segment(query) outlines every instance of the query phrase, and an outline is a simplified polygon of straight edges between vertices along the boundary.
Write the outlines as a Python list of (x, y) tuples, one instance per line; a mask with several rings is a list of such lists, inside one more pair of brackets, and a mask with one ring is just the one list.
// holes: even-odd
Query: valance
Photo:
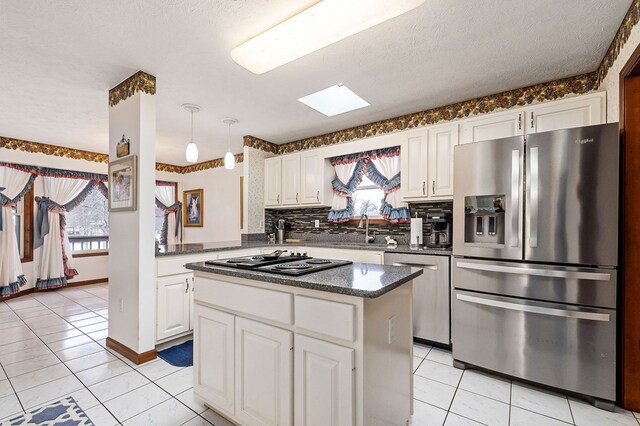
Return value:
[(107, 182), (108, 176), (105, 174), (75, 171), (62, 169), (50, 168), (10, 163), (0, 162), (0, 166), (2, 166), (18, 170), (37, 176), (41, 176), (78, 179), (98, 181), (99, 182)]
[(375, 159), (377, 158), (399, 156), (400, 154), (400, 146), (396, 146), (394, 147), (384, 148), (339, 156), (329, 158), (330, 163), (333, 167), (337, 164), (347, 164), (359, 161), (365, 159)]

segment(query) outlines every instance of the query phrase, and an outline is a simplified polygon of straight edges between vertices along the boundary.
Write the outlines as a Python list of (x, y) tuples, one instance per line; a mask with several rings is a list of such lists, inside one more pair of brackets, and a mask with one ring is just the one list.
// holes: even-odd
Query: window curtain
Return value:
[(334, 194), (331, 209), (328, 216), (328, 221), (335, 223), (345, 222), (351, 220), (354, 214), (353, 207), (352, 194), (361, 181), (365, 165), (364, 159), (354, 156), (343, 156), (330, 159), (330, 163), (334, 168), (337, 176), (333, 179), (332, 184)]
[(383, 190), (385, 195), (381, 205), (380, 213), (386, 221), (393, 223), (404, 223), (410, 221), (410, 212), (406, 203), (402, 203), (399, 191), (400, 187), (400, 146), (330, 158), (330, 162), (335, 169), (336, 177), (332, 182), (334, 194), (331, 209), (328, 216), (329, 222), (337, 223), (350, 221), (354, 217), (352, 197), (354, 191), (361, 181), (364, 173), (373, 182)]
[(18, 292), (20, 287), (26, 283), (20, 259), (19, 247), (15, 230), (15, 220), (13, 214), (13, 210), (15, 206), (31, 188), (36, 176), (33, 169), (26, 168), (22, 170), (0, 165), (0, 197), (2, 201), (2, 206), (0, 214), (0, 298), (7, 297)]
[(380, 213), (387, 222), (394, 223), (405, 223), (410, 221), (410, 212), (407, 203), (401, 202), (400, 187), (400, 153), (399, 148), (397, 150), (380, 153), (370, 156), (364, 172), (370, 180), (383, 189), (385, 196), (382, 202)]
[(38, 278), (36, 282), (36, 288), (45, 289), (65, 286), (69, 280), (79, 274), (74, 267), (69, 240), (65, 232), (66, 222), (65, 213), (72, 210), (83, 202), (89, 193), (99, 184), (95, 181), (75, 178), (43, 176), (44, 197), (36, 197), (37, 207), (34, 240), (34, 248), (42, 248), (40, 259)]
[(156, 206), (164, 212), (164, 220), (161, 233), (160, 244), (169, 245), (180, 243), (182, 235), (182, 202), (175, 200), (175, 183), (156, 182), (155, 190)]

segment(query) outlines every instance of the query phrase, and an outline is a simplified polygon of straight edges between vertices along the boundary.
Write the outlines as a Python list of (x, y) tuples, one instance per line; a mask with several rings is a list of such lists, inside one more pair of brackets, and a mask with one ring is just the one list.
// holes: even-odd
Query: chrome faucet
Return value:
[[(364, 228), (363, 227), (363, 219), (365, 222), (365, 243), (373, 243), (375, 238), (375, 232), (374, 230), (374, 235), (370, 236), (369, 233), (369, 218), (367, 214), (366, 213), (361, 215), (360, 220), (358, 227), (360, 229)], [(366, 209), (366, 204), (365, 206), (365, 211)]]

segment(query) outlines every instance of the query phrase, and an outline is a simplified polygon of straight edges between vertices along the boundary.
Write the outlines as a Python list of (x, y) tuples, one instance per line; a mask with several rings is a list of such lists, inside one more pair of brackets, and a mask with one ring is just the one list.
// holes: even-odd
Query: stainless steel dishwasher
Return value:
[(434, 255), (385, 253), (384, 257), (386, 265), (421, 267), (424, 273), (413, 281), (413, 332), (414, 338), (450, 345), (450, 255)]

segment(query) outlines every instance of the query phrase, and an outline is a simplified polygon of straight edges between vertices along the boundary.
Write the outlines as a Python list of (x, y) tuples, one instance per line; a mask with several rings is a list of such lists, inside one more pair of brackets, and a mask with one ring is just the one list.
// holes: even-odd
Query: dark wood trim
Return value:
[(33, 255), (34, 211), (34, 186), (33, 184), (29, 191), (24, 195), (23, 202), (23, 219), (24, 245), (24, 253), (21, 259), (21, 263), (33, 262)]
[(110, 253), (107, 251), (102, 251), (100, 252), (88, 252), (72, 253), (72, 258), (97, 257), (98, 256), (106, 256)]
[(619, 103), (620, 112), (619, 121), (621, 152), (620, 213), (619, 236), (620, 234), (619, 312), (620, 323), (619, 340), (620, 344), (619, 399), (623, 407), (635, 411), (640, 411), (640, 312), (637, 308), (637, 302), (640, 298), (640, 224), (637, 219), (637, 213), (640, 206), (640, 119), (640, 46), (638, 46), (620, 72), (619, 79), (620, 98)]
[(101, 278), (97, 279), (88, 280), (73, 282), (69, 282), (66, 287), (76, 287), (95, 284), (103, 283), (108, 284), (108, 278)]
[(136, 364), (139, 365), (157, 358), (157, 352), (155, 348), (151, 350), (143, 353), (138, 353), (134, 351), (126, 346), (118, 342), (110, 337), (107, 337), (106, 342), (108, 348), (112, 349), (125, 357)]

